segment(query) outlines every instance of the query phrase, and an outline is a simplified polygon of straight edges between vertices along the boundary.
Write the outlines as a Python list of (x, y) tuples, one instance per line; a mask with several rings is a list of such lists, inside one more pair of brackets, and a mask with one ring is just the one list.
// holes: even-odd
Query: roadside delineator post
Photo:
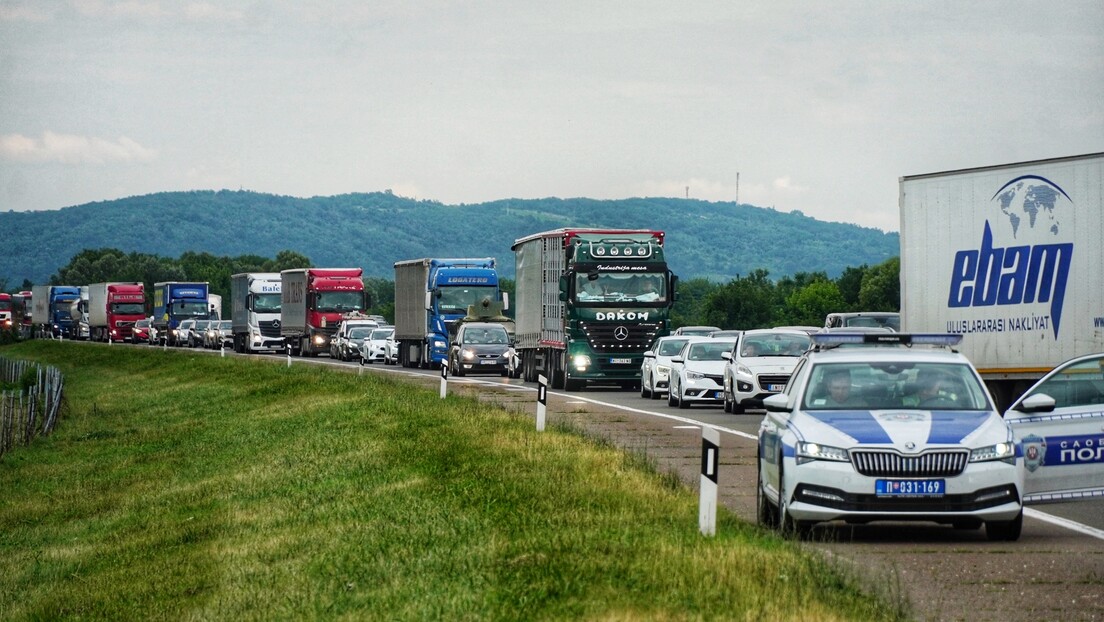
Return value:
[(706, 536), (715, 536), (718, 491), (717, 478), (719, 459), (719, 432), (714, 428), (703, 425), (702, 430), (702, 444), (699, 525), (701, 533)]
[(447, 363), (441, 365), (440, 397), (443, 400), (447, 395), (447, 389), (448, 367)]
[(220, 337), (220, 356), (225, 359), (225, 346), (224, 342), (221, 341), (221, 334)]
[(290, 342), (288, 343), (287, 344), (287, 367), (290, 368), (292, 360), (291, 355), (291, 350), (292, 350)]
[(546, 418), (547, 394), (547, 378), (543, 375), (539, 375), (538, 379), (536, 417), (536, 431), (544, 431)]

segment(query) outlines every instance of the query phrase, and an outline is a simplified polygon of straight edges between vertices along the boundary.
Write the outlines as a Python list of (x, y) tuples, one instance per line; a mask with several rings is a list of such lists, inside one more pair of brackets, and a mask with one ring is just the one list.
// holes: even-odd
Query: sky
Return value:
[(890, 231), (899, 231), (898, 180), (903, 176), (1104, 151), (1104, 1), (939, 1), (914, 0), (630, 2), (516, 0), (499, 2), (333, 1), (0, 0), (0, 211), (48, 210), (163, 191), (238, 189), (301, 197), (390, 190), (401, 196), (458, 205), (503, 199), (673, 197), (744, 203)]

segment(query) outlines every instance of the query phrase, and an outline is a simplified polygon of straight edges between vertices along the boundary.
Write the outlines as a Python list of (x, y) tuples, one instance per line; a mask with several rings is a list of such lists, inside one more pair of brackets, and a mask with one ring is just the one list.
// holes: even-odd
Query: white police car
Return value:
[[(969, 529), (985, 525), (990, 540), (1017, 540), (1021, 531), (1025, 491), (1030, 490), (1037, 501), (1066, 500), (1076, 491), (1085, 497), (1104, 493), (1104, 460), (1066, 465), (1051, 457), (1054, 444), (1098, 445), (1104, 440), (1100, 425), (1104, 415), (1097, 411), (1095, 424), (1084, 427), (1081, 422), (1051, 418), (1043, 422), (1037, 412), (1001, 419), (971, 362), (950, 348), (962, 339), (957, 335), (861, 334), (814, 334), (814, 348), (800, 360), (784, 392), (764, 399), (767, 412), (759, 431), (757, 500), (760, 523), (800, 533), (816, 522), (843, 520), (852, 523), (879, 521), (932, 521)], [(1054, 408), (1044, 397), (1033, 401), (1028, 396), (1019, 405), (1028, 410)], [(865, 342), (899, 347), (836, 347)], [(1024, 454), (1046, 456), (1025, 464)], [(1048, 481), (1047, 475), (1061, 472), (1062, 477)]]

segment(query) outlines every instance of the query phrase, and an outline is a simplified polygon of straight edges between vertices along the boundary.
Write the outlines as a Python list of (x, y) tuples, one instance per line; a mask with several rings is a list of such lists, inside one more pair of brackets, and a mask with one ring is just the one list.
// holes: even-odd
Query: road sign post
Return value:
[(547, 394), (547, 380), (545, 376), (539, 374), (538, 379), (536, 418), (536, 431), (544, 431), (546, 418)]
[(440, 398), (443, 399), (447, 396), (448, 364), (442, 364), (441, 369), (440, 394)]
[(715, 536), (718, 491), (717, 478), (719, 459), (719, 432), (714, 428), (702, 425), (702, 444), (699, 525), (701, 533), (706, 536)]

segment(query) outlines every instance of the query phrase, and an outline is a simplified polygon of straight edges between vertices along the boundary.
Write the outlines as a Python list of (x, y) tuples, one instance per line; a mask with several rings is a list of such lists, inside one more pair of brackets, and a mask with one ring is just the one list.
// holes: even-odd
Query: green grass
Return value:
[(34, 341), (0, 349), (0, 356), (31, 359), (60, 368), (66, 379), (67, 408), (55, 434), (6, 454), (0, 463), (0, 616), (6, 620), (59, 618), (162, 619), (607, 620), (650, 619), (901, 619), (901, 603), (862, 594), (855, 579), (831, 562), (721, 512), (715, 538), (698, 534), (696, 495), (622, 450), (560, 430), (536, 433), (532, 421), (471, 399), (447, 397), (374, 374), (346, 374), (304, 365), (269, 364), (185, 352)]

